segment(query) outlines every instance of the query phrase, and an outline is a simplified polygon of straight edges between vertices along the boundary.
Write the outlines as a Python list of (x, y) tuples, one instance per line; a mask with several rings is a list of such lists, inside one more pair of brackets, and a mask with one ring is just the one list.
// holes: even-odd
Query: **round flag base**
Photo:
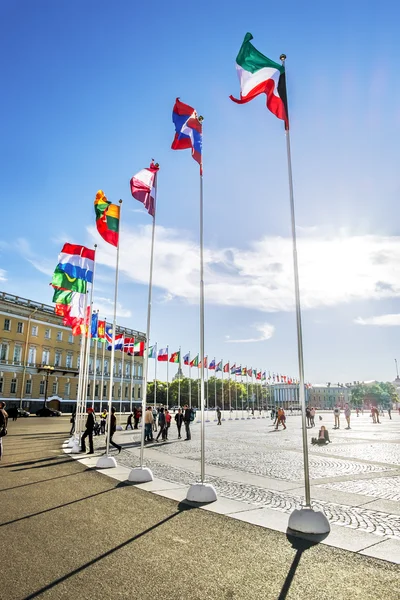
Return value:
[(124, 428), (120, 425), (117, 425), (116, 428), (117, 431), (122, 431), (123, 429)]
[(129, 482), (138, 483), (144, 483), (149, 482), (154, 480), (152, 472), (149, 468), (145, 467), (138, 467), (132, 469), (129, 474), (128, 479)]
[(79, 439), (75, 439), (71, 447), (71, 454), (79, 453), (81, 449), (79, 442)]
[(237, 418), (236, 416), (235, 420), (239, 420), (238, 416)]
[(68, 441), (67, 439), (66, 448), (72, 448), (74, 445), (75, 441), (75, 437), (73, 435)]
[(322, 535), (330, 533), (330, 525), (324, 513), (320, 511), (315, 511), (310, 508), (303, 508), (299, 510), (297, 509), (292, 512), (289, 518), (288, 527), (289, 530), (295, 533), (302, 533), (312, 535)]
[(203, 483), (197, 483), (191, 485), (188, 491), (186, 499), (190, 502), (193, 502), (201, 504), (213, 502), (217, 500), (217, 494), (215, 488), (211, 484)]
[(98, 460), (96, 464), (96, 468), (100, 469), (113, 468), (117, 467), (117, 463), (114, 457), (110, 456), (103, 456), (98, 459)]

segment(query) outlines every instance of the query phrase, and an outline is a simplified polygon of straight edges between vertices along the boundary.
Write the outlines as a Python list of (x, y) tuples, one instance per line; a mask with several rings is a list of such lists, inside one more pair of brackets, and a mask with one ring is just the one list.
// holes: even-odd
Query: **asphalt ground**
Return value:
[(261, 528), (216, 514), (189, 507), (116, 481), (85, 467), (62, 452), (61, 445), (67, 436), (69, 425), (68, 418), (30, 418), (9, 423), (9, 434), (4, 440), (4, 456), (0, 466), (0, 600), (40, 598), (71, 599), (158, 598), (162, 600), (245, 599), (326, 599), (399, 600), (400, 569), (396, 565), (323, 545), (311, 546), (299, 540), (289, 540), (284, 534)]

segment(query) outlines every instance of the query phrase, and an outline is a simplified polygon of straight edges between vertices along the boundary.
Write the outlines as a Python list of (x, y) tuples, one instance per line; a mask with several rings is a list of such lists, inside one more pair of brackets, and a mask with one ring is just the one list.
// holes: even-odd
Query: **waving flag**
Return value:
[(236, 374), (236, 364), (234, 364), (231, 368), (231, 374)]
[(256, 373), (256, 380), (260, 380), (261, 382), (261, 372), (262, 371)]
[(105, 320), (99, 320), (98, 323), (98, 334), (97, 332), (98, 338), (99, 340), (104, 343), (105, 341), (105, 330), (106, 324)]
[(97, 313), (92, 313), (91, 328), (91, 337), (95, 339), (97, 339), (98, 335), (98, 313), (96, 312)]
[(142, 357), (144, 356), (145, 346), (145, 342), (143, 341), (138, 341), (140, 342), (135, 342), (134, 345), (133, 350), (134, 348), (134, 356), (137, 357)]
[(262, 379), (263, 381), (266, 380), (266, 374), (265, 370), (262, 374)]
[(188, 353), (183, 357), (183, 361), (184, 365), (185, 365), (189, 366), (190, 360), (190, 352)]
[(84, 246), (67, 243), (65, 243), (59, 255), (57, 269), (66, 273), (70, 277), (84, 280), (91, 283), (93, 279), (93, 272), (95, 256), (95, 251), (87, 248)]
[(170, 358), (169, 361), (169, 362), (177, 364), (180, 364), (180, 351), (179, 351), (172, 353)]
[[(105, 336), (107, 344), (107, 350), (111, 350), (112, 348), (112, 334), (113, 330), (112, 325), (107, 325), (105, 331)], [(122, 334), (116, 334), (115, 336), (114, 349), (117, 350), (123, 350), (124, 338), (124, 334), (120, 333)]]
[(215, 370), (215, 357), (210, 363), (208, 367), (211, 370)]
[(158, 361), (168, 362), (168, 346), (167, 348), (163, 348), (158, 351), (158, 355), (157, 357)]
[(223, 369), (223, 361), (221, 360), (216, 366), (216, 372), (221, 372)]
[(154, 217), (155, 216), (156, 198), (156, 183), (157, 173), (159, 169), (159, 164), (152, 161), (149, 168), (143, 169), (133, 176), (130, 181), (131, 193), (134, 198), (143, 204), (149, 214)]
[(190, 367), (199, 367), (199, 355), (197, 355), (190, 363)]
[(157, 355), (157, 343), (149, 348), (148, 358), (151, 358), (156, 359)]
[(230, 369), (229, 364), (229, 362), (225, 364), (223, 370), (224, 373), (229, 373)]
[(247, 33), (236, 59), (236, 68), (240, 83), (240, 99), (236, 99), (230, 95), (230, 99), (237, 103), (242, 104), (249, 102), (261, 93), (265, 93), (267, 97), (267, 108), (277, 117), (285, 121), (285, 129), (289, 129), (286, 89), (285, 70), (284, 66), (269, 59), (256, 49), (251, 43), (253, 37), (251, 33)]
[(243, 367), (241, 370), (241, 374), (242, 376), (246, 376), (247, 375), (247, 371), (246, 367)]
[(235, 368), (235, 373), (233, 373), (237, 376), (241, 376), (242, 374), (242, 370), (241, 366), (239, 366)]
[(130, 356), (132, 356), (134, 352), (135, 337), (125, 337), (124, 340), (123, 347), (123, 351), (129, 355)]
[(198, 117), (196, 111), (191, 107), (183, 103), (177, 97), (173, 110), (172, 118), (175, 126), (175, 136), (171, 147), (173, 150), (192, 149), (192, 156), (194, 160), (199, 163), (201, 172), (202, 170), (202, 117)]
[(111, 203), (105, 196), (103, 191), (99, 190), (96, 195), (94, 203), (97, 230), (103, 239), (107, 242), (116, 247), (118, 246), (119, 238), (119, 229), (120, 207)]

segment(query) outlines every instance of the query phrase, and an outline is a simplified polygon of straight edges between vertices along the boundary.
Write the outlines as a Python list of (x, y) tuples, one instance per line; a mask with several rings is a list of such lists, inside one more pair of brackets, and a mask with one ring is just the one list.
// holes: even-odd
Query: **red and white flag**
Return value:
[(168, 346), (167, 348), (163, 348), (158, 351), (158, 355), (157, 357), (158, 361), (162, 361), (167, 362), (168, 360)]
[(133, 176), (130, 182), (132, 196), (140, 202), (142, 202), (150, 215), (154, 217), (155, 216), (156, 196), (156, 179), (159, 168), (159, 164), (152, 161), (149, 168), (143, 169)]

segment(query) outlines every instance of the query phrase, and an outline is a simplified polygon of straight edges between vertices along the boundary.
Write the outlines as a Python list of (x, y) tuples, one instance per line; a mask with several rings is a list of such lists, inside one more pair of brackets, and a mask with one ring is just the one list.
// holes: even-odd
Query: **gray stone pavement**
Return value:
[[(392, 539), (400, 562), (400, 508), (399, 503), (400, 457), (400, 416), (394, 413), (392, 421), (383, 416), (381, 424), (372, 424), (369, 415), (352, 418), (352, 430), (333, 430), (333, 415), (322, 413), (322, 421), (316, 420), (316, 427), (307, 431), (309, 439), (317, 433), (318, 425), (324, 424), (329, 428), (332, 444), (325, 447), (308, 446), (313, 506), (324, 511), (333, 526), (340, 529), (345, 538), (345, 530), (374, 535), (372, 544)], [(274, 431), (270, 419), (230, 420), (227, 415), (220, 428), (213, 420), (206, 424), (206, 479), (214, 485), (220, 497), (247, 505), (246, 510), (260, 508), (287, 514), (303, 502), (303, 467), (301, 423), (299, 416), (288, 416), (286, 430)], [(200, 464), (199, 423), (192, 427), (192, 442), (178, 440), (173, 422), (167, 443), (148, 444), (145, 451), (145, 462), (152, 470), (155, 477), (173, 484), (187, 486), (198, 479)], [(127, 467), (137, 466), (139, 432), (121, 431), (116, 438), (125, 446), (117, 462)], [(267, 524), (271, 526), (271, 517)]]
[[(34, 417), (9, 423), (9, 434), (4, 441), (5, 454), (0, 466), (0, 545), (1, 549), (0, 600), (30, 600), (36, 598), (60, 600), (75, 598), (82, 600), (134, 599), (191, 600), (304, 600), (398, 600), (398, 566), (382, 560), (393, 546), (393, 538), (371, 547), (369, 539), (357, 532), (360, 555), (324, 545), (311, 546), (301, 540), (287, 538), (283, 532), (254, 526), (242, 519), (265, 525), (268, 509), (251, 507), (248, 513), (240, 512), (245, 504), (224, 498), (201, 510), (180, 502), (186, 486), (161, 480), (137, 486), (126, 483), (128, 468), (122, 466), (100, 472), (93, 468), (97, 457), (84, 457), (74, 460), (64, 454), (61, 447), (69, 427), (68, 419), (38, 419)], [(274, 528), (283, 527), (286, 513), (271, 511), (275, 517)], [(362, 555), (362, 545), (370, 554), (374, 550), (376, 558)], [(174, 458), (154, 450), (168, 461)], [(245, 480), (246, 473), (238, 471), (237, 476)], [(223, 512), (230, 513), (233, 518), (226, 518)], [(128, 454), (124, 449), (120, 457)]]

